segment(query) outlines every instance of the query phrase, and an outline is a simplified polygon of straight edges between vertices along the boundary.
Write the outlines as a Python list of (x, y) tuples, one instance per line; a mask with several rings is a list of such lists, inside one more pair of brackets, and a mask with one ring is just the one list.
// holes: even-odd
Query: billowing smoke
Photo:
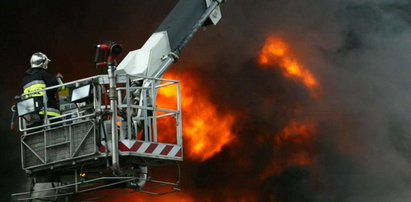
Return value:
[[(218, 29), (219, 33), (211, 32), (208, 41), (224, 38), (221, 51), (205, 59), (198, 59), (203, 65), (202, 74), (206, 76), (205, 84), (214, 89), (215, 100), (224, 110), (228, 105), (248, 114), (236, 126), (244, 144), (239, 148), (228, 147), (229, 153), (237, 152), (237, 158), (253, 159), (253, 170), (235, 175), (237, 168), (226, 168), (228, 172), (221, 172), (224, 168), (217, 168), (221, 176), (233, 176), (233, 181), (224, 177), (215, 176), (217, 183), (208, 182), (210, 186), (224, 186), (232, 182), (235, 190), (243, 186), (253, 193), (252, 189), (264, 190), (261, 200), (286, 201), (406, 201), (410, 200), (409, 190), (410, 186), (409, 155), (410, 148), (409, 103), (411, 98), (408, 93), (409, 85), (410, 41), (411, 3), (404, 1), (263, 1), (227, 4), (226, 18)], [(260, 171), (270, 161), (279, 161), (281, 158), (272, 153), (271, 145), (252, 145), (261, 134), (276, 135), (289, 119), (303, 117), (317, 122), (317, 130), (315, 143), (314, 166), (310, 168), (292, 166), (280, 173), (267, 178), (264, 184), (252, 184)], [(287, 41), (305, 66), (313, 71), (321, 84), (322, 94), (318, 99), (310, 99), (306, 92), (300, 85), (281, 77), (280, 72), (268, 72), (256, 66), (253, 58), (261, 47), (266, 37), (271, 34), (278, 35)], [(300, 104), (305, 108), (304, 113), (295, 113), (290, 109)], [(276, 98), (273, 105), (267, 106), (265, 101), (270, 97)], [(208, 42), (207, 52), (212, 52), (216, 45)], [(218, 200), (224, 199), (224, 194), (215, 193)], [(234, 179), (245, 174), (244, 181)], [(235, 15), (235, 19), (228, 19), (230, 14)], [(191, 51), (199, 46), (190, 46)], [(207, 172), (214, 169), (206, 167)]]
[[(233, 0), (223, 4), (223, 18), (219, 25), (197, 34), (182, 54), (175, 72), (188, 72), (200, 78), (199, 82), (210, 92), (210, 99), (221, 113), (234, 113), (236, 117), (232, 130), (237, 137), (219, 153), (203, 162), (187, 159), (183, 164), (183, 193), (196, 201), (273, 201), (277, 202), (310, 201), (326, 202), (331, 201), (365, 202), (378, 201), (404, 202), (411, 200), (411, 173), (410, 168), (411, 148), (410, 125), (411, 97), (408, 92), (410, 87), (411, 63), (411, 2), (403, 0), (332, 0), (309, 1), (293, 0), (259, 1)], [(92, 66), (93, 51), (92, 44), (109, 39), (123, 43), (128, 50), (140, 47), (173, 6), (176, 1), (123, 1), (119, 3), (82, 1), (80, 5), (70, 2), (51, 2), (0, 1), (0, 25), (4, 40), (0, 41), (4, 73), (0, 79), (2, 111), (7, 111), (14, 95), (20, 90), (16, 80), (21, 77), (28, 64), (28, 59), (34, 51), (45, 51), (53, 61), (49, 70), (63, 73), (69, 81), (98, 73)], [(274, 35), (287, 44), (301, 64), (312, 72), (319, 82), (322, 91), (318, 97), (313, 97), (305, 87), (294, 79), (285, 76), (279, 68), (265, 68), (258, 63), (258, 57), (267, 37)], [(2, 200), (7, 200), (9, 192), (21, 190), (25, 175), (20, 170), (18, 134), (7, 132), (9, 113), (3, 113), (1, 131), (4, 138), (1, 144), (2, 174)], [(312, 134), (309, 139), (282, 139), (281, 135), (294, 119), (312, 124), (307, 130)], [(292, 163), (297, 154), (309, 155), (308, 163)], [(12, 181), (16, 182), (14, 187), (9, 187)]]

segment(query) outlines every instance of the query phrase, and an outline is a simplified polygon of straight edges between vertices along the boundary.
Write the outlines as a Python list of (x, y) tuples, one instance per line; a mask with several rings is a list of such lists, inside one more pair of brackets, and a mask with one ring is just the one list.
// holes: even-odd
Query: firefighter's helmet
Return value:
[(46, 55), (40, 52), (37, 52), (33, 54), (30, 61), (31, 67), (32, 68), (41, 68), (46, 69), (49, 67), (47, 66), (50, 61)]

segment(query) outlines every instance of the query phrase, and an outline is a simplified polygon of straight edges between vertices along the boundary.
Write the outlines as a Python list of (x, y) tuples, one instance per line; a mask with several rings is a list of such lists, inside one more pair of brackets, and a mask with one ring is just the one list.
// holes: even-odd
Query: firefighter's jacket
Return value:
[[(32, 92), (38, 90), (44, 89), (44, 88), (60, 84), (64, 81), (49, 73), (43, 68), (31, 68), (26, 71), (26, 75), (23, 79), (23, 89), (24, 93)], [(58, 103), (56, 95), (58, 88), (47, 91), (47, 116), (59, 116), (60, 114)], [(25, 96), (25, 98), (30, 98), (32, 97), (41, 103), (43, 103), (43, 98), (44, 90), (36, 93), (30, 94)], [(44, 114), (44, 108), (38, 113), (42, 115)]]

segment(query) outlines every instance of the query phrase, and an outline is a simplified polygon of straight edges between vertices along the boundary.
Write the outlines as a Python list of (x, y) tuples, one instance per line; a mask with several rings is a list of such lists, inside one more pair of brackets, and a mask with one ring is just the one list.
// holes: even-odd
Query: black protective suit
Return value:
[[(49, 73), (43, 68), (31, 68), (27, 70), (22, 84), (24, 93), (26, 93), (46, 88), (52, 86), (62, 84), (61, 78), (59, 78)], [(47, 114), (50, 116), (56, 116), (60, 115), (58, 101), (56, 95), (58, 88), (47, 91)], [(33, 97), (41, 103), (43, 103), (43, 92), (37, 92), (39, 93), (29, 94), (23, 98), (28, 98)], [(44, 109), (39, 113), (44, 115)]]

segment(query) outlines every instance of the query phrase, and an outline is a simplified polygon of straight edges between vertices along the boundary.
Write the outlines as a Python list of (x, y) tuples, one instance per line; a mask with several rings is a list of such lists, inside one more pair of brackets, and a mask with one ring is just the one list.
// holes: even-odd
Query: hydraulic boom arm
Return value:
[(160, 78), (170, 65), (177, 61), (182, 50), (198, 30), (201, 26), (206, 26), (210, 24), (217, 24), (221, 17), (221, 12), (219, 6), (225, 0), (180, 0), (171, 12), (146, 42), (141, 49), (136, 50), (129, 52), (122, 62), (117, 66), (117, 74), (127, 74), (133, 76), (145, 76), (149, 77)]

